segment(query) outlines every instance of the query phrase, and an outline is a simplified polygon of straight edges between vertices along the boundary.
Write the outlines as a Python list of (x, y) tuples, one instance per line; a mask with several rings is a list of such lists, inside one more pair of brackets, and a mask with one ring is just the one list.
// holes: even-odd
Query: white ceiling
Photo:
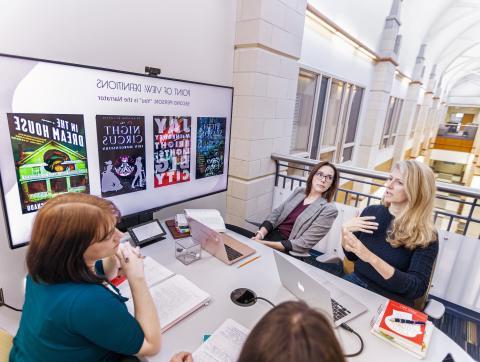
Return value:
[(403, 0), (401, 17), (402, 21), (400, 32), (403, 36), (402, 44), (407, 46), (401, 49), (399, 58), (400, 68), (408, 74), (412, 74), (416, 56), (421, 44), (427, 44), (425, 56), (427, 65), (424, 81), (427, 81), (433, 66), (437, 64), (436, 73), (437, 81), (441, 79), (441, 89), (444, 100), (454, 96), (457, 103), (459, 98), (465, 98), (462, 103), (476, 105), (480, 97), (480, 0)]

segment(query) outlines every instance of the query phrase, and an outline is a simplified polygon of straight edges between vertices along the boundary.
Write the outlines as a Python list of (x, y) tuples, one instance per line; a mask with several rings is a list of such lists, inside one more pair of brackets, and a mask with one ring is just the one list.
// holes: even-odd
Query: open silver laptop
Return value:
[(357, 300), (337, 288), (330, 282), (324, 279), (315, 279), (307, 274), (291, 262), (288, 256), (282, 254), (274, 250), (274, 255), (277, 268), (282, 285), (298, 298), (304, 301), (310, 306), (324, 310), (332, 319), (333, 324), (337, 327), (341, 324), (354, 318), (366, 311), (367, 307)]
[(203, 249), (220, 260), (229, 265), (230, 265), (256, 252), (256, 250), (237, 240), (225, 234), (221, 234), (218, 232), (201, 223), (195, 219), (188, 217), (188, 221), (192, 238), (200, 243)]

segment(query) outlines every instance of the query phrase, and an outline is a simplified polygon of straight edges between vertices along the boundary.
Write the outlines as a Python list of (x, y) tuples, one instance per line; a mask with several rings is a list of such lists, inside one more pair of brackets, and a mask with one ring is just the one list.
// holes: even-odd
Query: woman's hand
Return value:
[(349, 231), (344, 229), (342, 233), (342, 245), (346, 251), (355, 253), (362, 261), (369, 263), (372, 260), (372, 256), (376, 256), (369, 249), (365, 247), (365, 246), (353, 233)]
[(193, 358), (190, 352), (180, 352), (176, 354), (171, 358), (170, 362), (193, 362)]
[(128, 243), (124, 243), (119, 246), (116, 255), (120, 263), (122, 271), (126, 276), (129, 281), (133, 280), (144, 279), (144, 269), (143, 258), (138, 247), (134, 248)]
[(342, 229), (351, 232), (356, 232), (358, 231), (370, 234), (374, 231), (378, 229), (378, 223), (371, 220), (375, 220), (377, 218), (374, 216), (358, 216), (346, 222), (342, 225)]

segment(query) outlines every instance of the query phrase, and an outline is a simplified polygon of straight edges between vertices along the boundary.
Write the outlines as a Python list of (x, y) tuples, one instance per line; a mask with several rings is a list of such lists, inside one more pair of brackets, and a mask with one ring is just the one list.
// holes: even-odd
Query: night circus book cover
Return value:
[(154, 140), (154, 188), (190, 181), (191, 128), (191, 117), (177, 116), (153, 116)]
[(226, 127), (226, 118), (206, 117), (199, 117), (197, 120), (197, 135), (196, 139), (197, 143), (196, 148), (196, 179), (199, 179), (224, 174), (224, 168), (225, 137)]
[(57, 195), (69, 192), (89, 193), (89, 188), (86, 145), (85, 138), (84, 120), (83, 115), (67, 114), (45, 114), (7, 113), (7, 117), (19, 191), (22, 213), (24, 214), (36, 211), (48, 200)]
[(102, 197), (109, 197), (139, 191), (145, 190), (147, 185), (145, 174), (145, 125), (143, 116), (113, 115), (97, 115), (96, 119), (100, 174), (101, 191)]

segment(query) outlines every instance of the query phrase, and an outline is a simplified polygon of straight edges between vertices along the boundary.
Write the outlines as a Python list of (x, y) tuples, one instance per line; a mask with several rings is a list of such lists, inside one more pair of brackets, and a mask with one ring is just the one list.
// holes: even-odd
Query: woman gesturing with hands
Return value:
[(429, 167), (416, 161), (401, 161), (394, 165), (390, 175), (385, 184), (386, 189), (381, 205), (372, 205), (365, 208), (360, 216), (346, 222), (342, 227), (342, 245), (347, 259), (354, 262), (354, 272), (343, 277), (346, 280), (413, 307), (415, 299), (423, 296), (427, 291), (434, 263), (438, 253), (437, 235), (433, 221), (433, 212), (435, 193), (435, 185), (434, 174)]
[(357, 216), (346, 222), (342, 226), (342, 232), (364, 232), (370, 234), (374, 231), (378, 229), (378, 224), (379, 223), (375, 222), (376, 216), (358, 216), (357, 212)]

